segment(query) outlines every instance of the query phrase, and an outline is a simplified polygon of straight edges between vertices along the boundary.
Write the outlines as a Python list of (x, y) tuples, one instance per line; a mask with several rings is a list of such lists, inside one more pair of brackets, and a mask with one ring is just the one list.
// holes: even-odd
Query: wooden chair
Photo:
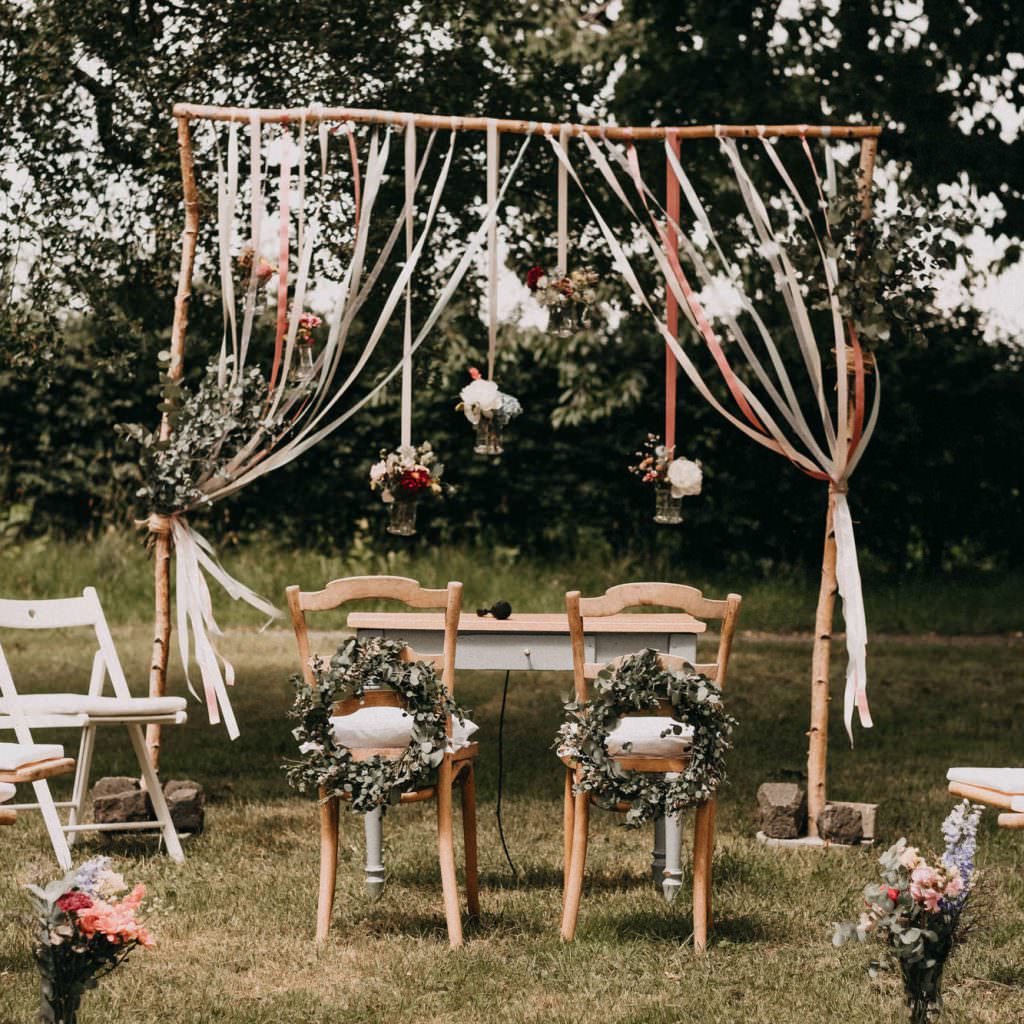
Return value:
[[(709, 600), (693, 587), (668, 583), (628, 583), (612, 587), (601, 597), (583, 598), (577, 590), (565, 594), (572, 649), (576, 700), (585, 701), (589, 698), (588, 681), (595, 678), (605, 665), (585, 662), (585, 618), (614, 615), (635, 606), (660, 606), (675, 609), (702, 620), (721, 620), (717, 661), (693, 666), (724, 687), (741, 597), (732, 593), (724, 600)], [(566, 764), (564, 810), (564, 888), (561, 936), (564, 942), (575, 937), (587, 853), (590, 795), (572, 793), (580, 769), (570, 758), (561, 759)], [(712, 799), (696, 808), (693, 866), (694, 947), (699, 953), (705, 949), (711, 914), (711, 869), (714, 840), (716, 800)], [(623, 770), (659, 773), (674, 773), (686, 770), (690, 755), (666, 757), (623, 754), (614, 758)], [(666, 829), (666, 863), (671, 852), (668, 843), (679, 842), (678, 822), (668, 821)], [(663, 654), (660, 659), (665, 668), (676, 669), (685, 663), (683, 658)], [(672, 707), (666, 699), (655, 713), (672, 718)]]
[[(33, 743), (32, 729), (79, 728), (80, 748), (71, 801), (54, 802), (45, 777), (33, 781), (36, 803), (18, 805), (15, 809), (36, 809), (42, 813), (58, 862), (66, 870), (71, 868), (70, 846), (81, 831), (160, 830), (170, 858), (178, 862), (185, 860), (158, 777), (148, 756), (142, 727), (150, 723), (183, 724), (187, 719), (185, 700), (177, 697), (145, 698), (131, 695), (95, 588), (86, 587), (80, 597), (44, 600), (0, 600), (0, 629), (39, 630), (92, 627), (97, 641), (87, 693), (18, 693), (1, 646), (0, 651), (0, 730), (13, 730), (19, 743)], [(127, 731), (156, 817), (150, 822), (82, 824), (87, 796), (97, 727), (123, 725)], [(57, 814), (58, 807), (69, 809), (69, 822), (62, 825)], [(109, 676), (113, 696), (102, 694)]]
[(14, 744), (0, 744), (0, 825), (16, 823), (18, 809), (1, 806), (16, 794), (16, 785), (32, 783), (55, 776), (73, 773), (75, 769), (75, 759), (63, 757), (63, 747), (45, 748), (38, 745)]
[(1024, 829), (1024, 769), (960, 767), (950, 769), (947, 775), (949, 793), (954, 795), (994, 807), (1000, 810), (997, 820), (999, 827), (1014, 830)]
[[(456, 647), (462, 596), (462, 583), (451, 581), (445, 589), (428, 590), (409, 578), (380, 576), (337, 579), (318, 592), (303, 592), (296, 586), (287, 587), (287, 597), (297, 641), (303, 675), (307, 683), (314, 685), (305, 612), (330, 610), (355, 600), (394, 600), (414, 608), (445, 609), (445, 623), (443, 654), (423, 654), (406, 647), (405, 658), (432, 662), (441, 672), (442, 680), (449, 693), (454, 692)], [(454, 852), (453, 787), (460, 784), (465, 854), (467, 905), (470, 918), (479, 917), (474, 763), (479, 751), (478, 743), (471, 743), (455, 751), (449, 751), (439, 765), (436, 784), (405, 792), (400, 796), (403, 804), (435, 799), (437, 806), (438, 849), (448, 933), (451, 947), (462, 946), (463, 937)], [(328, 936), (336, 886), (339, 828), (339, 799), (320, 794), (321, 859), (316, 941), (323, 942)], [(365, 694), (363, 700), (340, 701), (335, 708), (335, 715), (347, 715), (367, 706), (404, 707), (400, 697), (389, 690)], [(400, 757), (406, 748), (361, 748), (352, 750), (353, 759), (366, 760), (376, 755), (392, 758)], [(452, 735), (452, 723), (449, 717), (448, 734)]]

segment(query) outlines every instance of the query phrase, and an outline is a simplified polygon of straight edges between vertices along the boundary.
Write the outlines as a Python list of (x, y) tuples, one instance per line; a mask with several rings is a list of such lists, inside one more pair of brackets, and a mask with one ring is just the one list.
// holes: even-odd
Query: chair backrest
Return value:
[[(94, 655), (88, 691), (89, 696), (101, 696), (105, 677), (109, 675), (114, 693), (117, 697), (130, 698), (131, 694), (110, 633), (96, 590), (87, 586), (80, 597), (39, 600), (0, 599), (0, 629), (39, 630), (92, 627), (96, 635), (98, 648)], [(0, 695), (12, 700), (17, 694), (8, 664), (0, 645)]]
[[(450, 694), (454, 693), (456, 645), (462, 598), (463, 583), (452, 581), (443, 589), (427, 589), (411, 578), (386, 576), (337, 578), (318, 591), (304, 592), (296, 584), (285, 589), (296, 637), (303, 676), (309, 686), (315, 685), (311, 663), (312, 657), (306, 620), (306, 611), (325, 611), (335, 609), (348, 602), (360, 600), (393, 600), (415, 608), (444, 609), (444, 645), (441, 654), (423, 654), (407, 646), (402, 653), (403, 660), (430, 662), (441, 671), (442, 682)], [(335, 714), (348, 715), (365, 706), (403, 706), (400, 697), (392, 691), (367, 692), (361, 700), (340, 701), (335, 707)]]
[[(630, 607), (655, 606), (676, 609), (689, 616), (703, 620), (720, 620), (719, 643), (715, 662), (694, 664), (695, 668), (711, 678), (720, 688), (724, 688), (735, 627), (742, 599), (740, 595), (730, 594), (723, 600), (708, 599), (697, 589), (686, 585), (660, 582), (624, 583), (610, 588), (602, 596), (582, 599), (579, 590), (566, 593), (566, 603), (573, 659), (575, 692), (578, 700), (588, 700), (588, 680), (595, 678), (604, 665), (585, 662), (584, 619), (617, 614)], [(685, 663), (685, 659), (663, 653), (660, 660), (664, 668), (677, 669)], [(669, 714), (667, 707), (659, 708), (658, 714)], [(616, 665), (621, 658), (607, 664)]]

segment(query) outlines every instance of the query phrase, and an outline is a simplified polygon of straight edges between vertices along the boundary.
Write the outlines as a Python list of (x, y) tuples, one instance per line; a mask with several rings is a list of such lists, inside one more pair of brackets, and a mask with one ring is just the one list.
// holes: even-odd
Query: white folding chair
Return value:
[[(81, 732), (78, 762), (70, 801), (54, 801), (45, 777), (32, 781), (36, 802), (10, 806), (6, 810), (40, 810), (58, 861), (63, 869), (71, 868), (70, 846), (80, 831), (160, 830), (169, 855), (179, 863), (185, 859), (155, 770), (149, 760), (142, 727), (148, 723), (182, 724), (187, 720), (185, 699), (175, 697), (139, 698), (131, 696), (96, 590), (86, 587), (81, 597), (33, 601), (0, 599), (0, 628), (33, 630), (93, 627), (98, 642), (87, 693), (18, 694), (4, 651), (0, 645), (0, 730), (13, 730), (20, 744), (33, 744), (32, 730), (78, 728)], [(97, 726), (122, 725), (127, 729), (155, 815), (153, 821), (118, 823), (82, 823), (88, 791)], [(62, 825), (56, 808), (69, 808), (68, 823)], [(114, 696), (103, 695), (105, 678), (109, 677)]]

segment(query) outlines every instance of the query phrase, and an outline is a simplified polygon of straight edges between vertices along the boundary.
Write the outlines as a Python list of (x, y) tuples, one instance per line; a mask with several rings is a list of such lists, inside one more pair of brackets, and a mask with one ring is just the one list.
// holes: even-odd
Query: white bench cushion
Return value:
[(1024, 812), (1024, 768), (998, 768), (954, 767), (947, 772), (947, 781), (989, 789), (1012, 798), (1012, 811), (1017, 812)]
[[(692, 727), (662, 716), (630, 716), (622, 719), (617, 727), (608, 734), (606, 749), (610, 755), (638, 755), (671, 757), (680, 755), (691, 747), (693, 732)], [(679, 725), (683, 731), (679, 734), (671, 733), (663, 738), (662, 734), (673, 725)], [(624, 749), (627, 743), (631, 744), (630, 750)]]
[(15, 771), (25, 765), (33, 764), (41, 761), (64, 758), (64, 749), (62, 745), (52, 744), (26, 744), (5, 742), (0, 744), (0, 771)]
[[(143, 718), (147, 716), (169, 716), (186, 709), (187, 704), (184, 698), (176, 697), (148, 698), (125, 698), (61, 693), (57, 694), (35, 694), (19, 695), (16, 699), (18, 708), (25, 714), (68, 715), (85, 714), (95, 718), (129, 716)], [(7, 700), (0, 699), (0, 713), (8, 713)]]
[[(400, 707), (366, 707), (344, 716), (336, 716), (331, 719), (335, 741), (338, 745), (353, 749), (380, 747), (398, 748), (409, 745), (412, 734), (412, 718)], [(470, 744), (469, 738), (478, 730), (478, 726), (467, 718), (463, 724), (453, 719), (452, 750), (458, 750)]]
[(0, 803), (8, 801), (15, 795), (16, 787), (12, 784), (4, 783), (0, 783)]

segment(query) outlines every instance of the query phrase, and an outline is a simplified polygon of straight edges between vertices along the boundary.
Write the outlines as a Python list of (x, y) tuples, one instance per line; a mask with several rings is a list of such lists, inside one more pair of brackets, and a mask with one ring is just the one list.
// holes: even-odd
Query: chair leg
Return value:
[(446, 756), (439, 769), (436, 793), (437, 805), (438, 845), (444, 904), (450, 944), (452, 948), (462, 947), (463, 942), (461, 911), (458, 893), (454, 846), (453, 821), (453, 780), (450, 756)]
[(146, 790), (154, 809), (156, 819), (159, 823), (167, 851), (172, 860), (178, 863), (183, 863), (185, 859), (176, 830), (173, 823), (156, 770), (152, 766), (146, 746), (142, 727), (138, 724), (129, 724), (127, 728), (134, 748)]
[(573, 771), (566, 766), (565, 777), (565, 786), (563, 806), (563, 822), (564, 840), (563, 863), (563, 916), (565, 907), (565, 900), (569, 885), (570, 862), (572, 854), (574, 823), (574, 811), (575, 801), (573, 791)]
[(461, 789), (461, 803), (465, 860), (467, 907), (469, 917), (476, 920), (480, 915), (478, 873), (478, 855), (475, 784), (475, 766), (471, 761), (462, 774)]
[(708, 933), (708, 898), (710, 890), (711, 852), (708, 841), (711, 807), (707, 802), (697, 808), (695, 816), (694, 839), (693, 884), (693, 910), (694, 944), (695, 952), (702, 953), (706, 950)]
[(56, 808), (46, 780), (39, 780), (32, 783), (38, 807), (41, 813), (60, 868), (65, 871), (70, 870), (72, 865), (72, 855)]
[(590, 797), (589, 793), (575, 795), (573, 839), (568, 883), (566, 887), (561, 927), (561, 939), (566, 942), (574, 940), (581, 897), (587, 851)]
[(321, 944), (328, 936), (335, 894), (338, 854), (339, 810), (339, 799), (335, 797), (325, 798), (324, 789), (320, 789), (320, 833), (321, 839), (319, 888), (316, 933), (315, 941)]
[(715, 838), (717, 803), (716, 797), (709, 800), (708, 823), (706, 834), (706, 844), (707, 848), (706, 859), (707, 866), (706, 883), (707, 925), (710, 932), (713, 924), (712, 873)]
[[(92, 760), (95, 743), (95, 725), (87, 725), (82, 729), (77, 768), (73, 788), (72, 803), (67, 824), (72, 825), (80, 824), (84, 816), (85, 804), (88, 794)], [(74, 846), (79, 833), (71, 831), (68, 835), (68, 846)]]

